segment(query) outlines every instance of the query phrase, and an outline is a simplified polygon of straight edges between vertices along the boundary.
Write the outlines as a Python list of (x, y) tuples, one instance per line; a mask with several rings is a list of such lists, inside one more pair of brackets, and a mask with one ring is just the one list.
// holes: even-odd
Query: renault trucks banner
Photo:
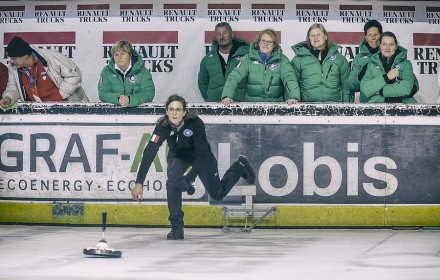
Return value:
[(437, 102), (439, 92), (437, 81), (440, 56), (440, 1), (312, 1), (264, 1), (260, 0), (248, 1), (233, 0), (222, 3), (215, 1), (154, 1), (148, 2), (111, 0), (104, 3), (89, 1), (0, 1), (0, 25), (2, 32), (0, 36), (0, 62), (9, 63), (5, 48), (13, 36), (19, 36), (28, 41), (34, 47), (55, 49), (73, 60), (81, 69), (83, 77), (82, 85), (91, 101), (99, 101), (97, 87), (100, 73), (111, 57), (110, 48), (118, 40), (125, 39), (131, 41), (144, 60), (145, 65), (151, 72), (156, 90), (155, 102), (163, 102), (172, 93), (177, 93), (194, 102), (203, 101), (198, 86), (198, 76), (200, 61), (211, 48), (215, 26), (218, 22), (229, 22), (237, 37), (241, 37), (249, 42), (254, 41), (259, 31), (270, 27), (277, 32), (283, 53), (291, 60), (295, 55), (291, 47), (299, 42), (304, 41), (309, 27), (315, 23), (323, 23), (331, 40), (340, 45), (340, 51), (350, 63), (359, 51), (359, 45), (364, 35), (363, 25), (370, 19), (376, 19), (383, 25), (383, 31), (395, 32), (399, 45), (408, 50), (408, 58), (412, 63), (415, 74), (419, 81), (420, 89), (415, 97), (419, 103), (431, 104)]

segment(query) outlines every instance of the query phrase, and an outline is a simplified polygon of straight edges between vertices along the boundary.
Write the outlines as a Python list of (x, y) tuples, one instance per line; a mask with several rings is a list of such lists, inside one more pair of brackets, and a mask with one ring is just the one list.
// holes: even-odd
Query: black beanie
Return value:
[(7, 56), (12, 57), (21, 57), (32, 53), (32, 49), (29, 44), (21, 38), (16, 36), (12, 38), (12, 39), (7, 46), (6, 49)]

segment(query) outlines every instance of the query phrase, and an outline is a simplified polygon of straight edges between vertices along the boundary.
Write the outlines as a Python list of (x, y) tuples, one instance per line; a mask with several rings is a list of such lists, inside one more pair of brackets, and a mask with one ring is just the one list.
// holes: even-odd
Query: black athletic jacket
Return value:
[(192, 169), (186, 176), (189, 180), (193, 182), (197, 176), (198, 173), (204, 164), (205, 160), (211, 151), (211, 148), (207, 140), (203, 121), (197, 116), (197, 112), (188, 112), (184, 119), (184, 125), (178, 132), (173, 128), (166, 117), (161, 118), (156, 125), (152, 137), (144, 150), (142, 159), (137, 176), (136, 183), (143, 183), (150, 167), (160, 147), (166, 139), (169, 147), (168, 158), (177, 158), (192, 165)]

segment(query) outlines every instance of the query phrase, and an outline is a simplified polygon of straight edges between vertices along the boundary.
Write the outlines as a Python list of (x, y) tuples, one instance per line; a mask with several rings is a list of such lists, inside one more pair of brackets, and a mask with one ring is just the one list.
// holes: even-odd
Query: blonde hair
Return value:
[(119, 40), (112, 46), (111, 51), (112, 57), (116, 52), (120, 51), (128, 53), (131, 58), (133, 50), (132, 44), (129, 41), (125, 40)]
[(318, 23), (314, 23), (313, 26), (312, 24), (308, 30), (307, 35), (306, 42), (309, 48), (312, 48), (311, 42), (309, 36), (310, 38), (310, 32), (314, 29), (320, 29), (326, 37), (325, 42), (325, 46), (327, 49), (331, 46), (332, 42), (330, 40), (327, 32), (325, 28), (322, 24)]
[(263, 35), (266, 34), (270, 36), (272, 41), (273, 41), (274, 46), (273, 50), (275, 51), (278, 50), (279, 46), (278, 38), (277, 37), (277, 33), (272, 29), (266, 29), (259, 32), (253, 44), (253, 48), (257, 50), (259, 50), (259, 44)]

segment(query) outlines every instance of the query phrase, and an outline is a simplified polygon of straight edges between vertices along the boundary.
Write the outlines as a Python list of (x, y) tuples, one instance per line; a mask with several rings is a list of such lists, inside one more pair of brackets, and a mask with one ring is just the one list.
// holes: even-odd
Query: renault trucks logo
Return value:
[(108, 4), (100, 4), (96, 5), (78, 5), (77, 8), (78, 9), (77, 14), (80, 20), (80, 22), (88, 23), (89, 22), (107, 22), (109, 14), (109, 9), (110, 5)]
[(329, 14), (329, 5), (325, 4), (297, 4), (296, 7), (296, 13), (299, 22), (303, 22), (318, 23), (327, 22)]
[(370, 19), (372, 15), (372, 5), (340, 5), (340, 16), (343, 23), (364, 23), (370, 20)]
[[(14, 36), (20, 37), (34, 47), (45, 49), (52, 49), (57, 51), (69, 58), (75, 58), (76, 42), (76, 32), (16, 32), (14, 33), (4, 33), (4, 45), (8, 44)], [(6, 53), (4, 59), (7, 59)]]
[(238, 22), (241, 12), (241, 4), (208, 4), (208, 16), (211, 22)]
[(120, 4), (120, 18), (121, 16), (123, 22), (150, 22), (153, 9), (153, 4)]
[(0, 6), (0, 24), (10, 24), (23, 23), (23, 20), (25, 12), (25, 6)]
[(164, 16), (167, 22), (192, 22), (195, 20), (195, 16), (197, 11), (197, 4), (164, 4)]
[(440, 60), (440, 34), (428, 33), (413, 33), (414, 59), (416, 63), (415, 71), (420, 74), (438, 74), (438, 63)]
[(133, 45), (134, 49), (140, 54), (144, 61), (145, 65), (149, 70), (151, 72), (164, 72), (168, 73), (173, 71), (173, 63), (176, 58), (178, 47), (178, 31), (103, 31), (103, 58), (105, 58), (107, 62), (111, 57), (111, 47), (116, 41), (124, 39), (130, 41)]
[(254, 22), (281, 22), (283, 21), (283, 17), (285, 13), (285, 5), (283, 4), (252, 4), (252, 17), (254, 20)]
[(383, 16), (385, 20), (386, 23), (407, 24), (411, 24), (414, 23), (415, 10), (415, 6), (392, 6), (384, 5), (383, 8)]
[(65, 19), (66, 13), (66, 5), (36, 5), (35, 8), (35, 17), (37, 21), (37, 23), (63, 23)]
[(435, 24), (439, 25), (440, 23), (440, 7), (426, 7), (426, 17), (428, 21), (429, 24)]

